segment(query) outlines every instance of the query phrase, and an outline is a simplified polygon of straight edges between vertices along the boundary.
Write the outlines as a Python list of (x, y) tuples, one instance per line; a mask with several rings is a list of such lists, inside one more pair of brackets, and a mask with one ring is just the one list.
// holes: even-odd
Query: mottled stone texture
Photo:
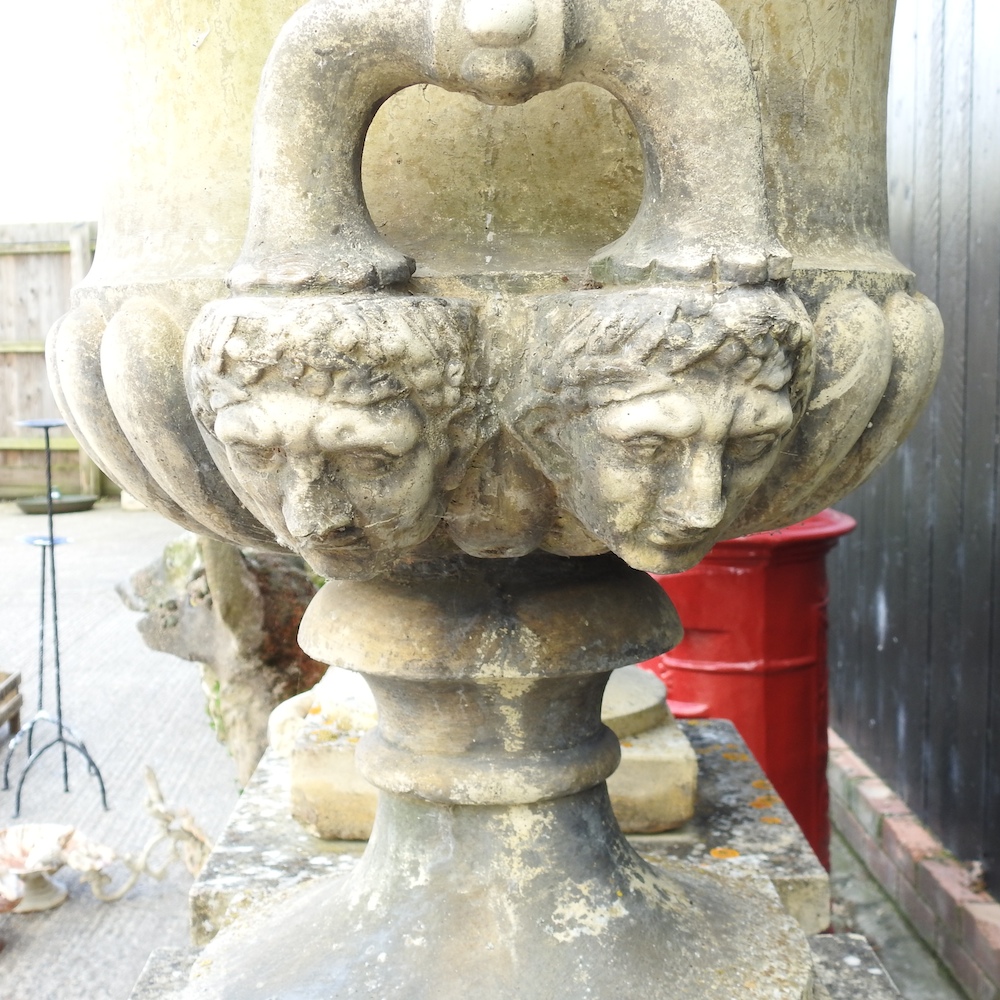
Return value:
[(53, 387), (81, 444), (135, 496), (205, 536), (258, 547), (289, 547), (329, 578), (303, 616), (300, 639), (309, 656), (365, 674), (378, 702), (379, 725), (357, 744), (360, 772), (382, 792), (365, 861), (335, 886), (306, 885), (226, 930), (195, 970), (190, 997), (345, 996), (359, 986), (376, 995), (570, 998), (640, 992), (652, 1000), (808, 1000), (813, 976), (807, 945), (772, 893), (681, 863), (655, 871), (633, 853), (613, 821), (604, 782), (619, 760), (620, 742), (600, 721), (601, 691), (612, 668), (659, 653), (678, 638), (678, 622), (662, 592), (637, 570), (672, 572), (694, 565), (717, 539), (790, 522), (825, 505), (867, 477), (911, 425), (933, 382), (941, 351), (940, 318), (888, 251), (882, 144), (891, 0), (837, 5), (817, 0), (447, 0), (310, 0), (302, 6), (196, 0), (184, 14), (158, 3), (123, 4), (126, 149), (93, 269), (49, 341)]
[[(700, 2), (534, 4), (531, 31), (514, 46), (501, 45), (476, 4), (381, 4), (378, 9), (312, 2), (289, 20), (265, 69), (256, 116), (252, 173), (248, 123), (257, 74), (282, 16), (233, 0), (233, 11), (205, 12), (211, 30), (179, 66), (175, 83), (137, 84), (140, 58), (126, 47), (129, 164), (108, 205), (96, 267), (50, 340), (52, 377), (78, 437), (131, 493), (189, 528), (244, 544), (291, 546), (333, 577), (375, 572), (415, 546), (492, 557), (522, 555), (538, 547), (566, 556), (613, 550), (640, 568), (669, 571), (691, 566), (716, 539), (788, 523), (825, 506), (860, 483), (908, 431), (930, 389), (940, 356), (940, 321), (888, 250), (882, 141), (890, 5), (752, 4)], [(121, 15), (152, 49), (143, 59), (155, 66), (172, 25), (143, 10)], [(155, 109), (180, 108), (169, 129), (148, 135)], [(259, 408), (287, 411), (284, 427), (254, 420)], [(186, 388), (176, 361), (197, 313), (212, 298), (188, 336)], [(196, 99), (223, 84), (226, 106)], [(224, 299), (226, 274), (249, 297)], [(363, 494), (375, 464), (384, 488)], [(161, 176), (181, 149), (189, 166)], [(327, 466), (312, 476), (307, 455)]]
[(897, 1000), (900, 995), (866, 940), (858, 935), (842, 934), (815, 936), (810, 943), (817, 969), (817, 980), (816, 1000)]
[[(377, 726), (377, 709), (371, 691), (358, 674), (333, 666), (316, 687), (285, 702), (273, 711), (268, 725), (272, 747), (290, 759), (290, 799), (292, 815), (312, 833), (324, 839), (361, 840), (369, 838), (376, 811), (377, 789), (360, 775), (355, 764), (355, 748), (363, 735)], [(631, 664), (613, 672), (604, 693), (601, 718), (620, 740), (622, 762), (607, 780), (611, 804), (619, 824), (625, 833), (658, 832), (680, 826), (694, 814), (697, 773), (697, 756), (667, 708), (664, 684), (649, 672)]]
[[(769, 878), (786, 909), (807, 935), (816, 935), (829, 927), (829, 879), (782, 802), (768, 790), (772, 787), (731, 723), (722, 719), (680, 723), (696, 751), (698, 770), (696, 815), (678, 829), (667, 833), (634, 835), (629, 840), (646, 862), (665, 867), (681, 862), (701, 866), (735, 880), (744, 875)], [(315, 838), (289, 816), (286, 804), (292, 778), (289, 763), (271, 750), (264, 757), (191, 891), (192, 941), (201, 948), (233, 920), (302, 881), (340, 874), (355, 868), (365, 848), (364, 842)]]

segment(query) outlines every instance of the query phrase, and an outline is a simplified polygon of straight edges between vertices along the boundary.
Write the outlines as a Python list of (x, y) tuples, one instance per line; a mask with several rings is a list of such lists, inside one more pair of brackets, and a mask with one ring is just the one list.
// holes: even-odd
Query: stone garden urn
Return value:
[(619, 761), (618, 739), (600, 723), (601, 692), (611, 669), (656, 655), (678, 642), (680, 625), (664, 593), (646, 574), (688, 569), (718, 540), (798, 521), (859, 485), (910, 429), (933, 383), (941, 352), (941, 320), (888, 249), (883, 123), (893, 0), (381, 0), (195, 0), (181, 8), (148, 0), (121, 4), (117, 17), (122, 87), (121, 170), (111, 183), (94, 267), (48, 341), (49, 369), (67, 421), (92, 458), (134, 496), (197, 533), (246, 545), (291, 548), (328, 580), (305, 612), (299, 642), (312, 658), (364, 673), (378, 702), (379, 725), (358, 744), (358, 767), (381, 792), (373, 834), (360, 866), (345, 878), (305, 884), (221, 932), (194, 967), (190, 998), (466, 997), (805, 1000), (813, 994), (807, 944), (768, 886), (732, 882), (693, 867), (652, 868), (634, 853), (614, 823), (604, 782)]

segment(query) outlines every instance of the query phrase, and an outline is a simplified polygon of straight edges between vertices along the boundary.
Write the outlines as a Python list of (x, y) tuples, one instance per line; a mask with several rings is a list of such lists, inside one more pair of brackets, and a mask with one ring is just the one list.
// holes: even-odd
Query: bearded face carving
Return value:
[(467, 349), (472, 314), (464, 307), (447, 308), (440, 300), (403, 299), (378, 304), (336, 299), (316, 299), (288, 306), (269, 300), (235, 300), (205, 311), (194, 326), (189, 344), (189, 380), (196, 416), (224, 462), (232, 485), (284, 545), (298, 552), (323, 575), (353, 578), (370, 577), (428, 539), (439, 525), (449, 491), (457, 486), (476, 440), (475, 407)]

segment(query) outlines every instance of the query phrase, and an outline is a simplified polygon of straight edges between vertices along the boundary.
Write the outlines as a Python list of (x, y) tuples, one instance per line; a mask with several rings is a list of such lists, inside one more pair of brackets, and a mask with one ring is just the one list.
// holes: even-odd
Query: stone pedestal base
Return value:
[[(281, 705), (271, 716), (272, 745), (291, 762), (290, 804), (292, 816), (317, 837), (334, 840), (367, 840), (374, 822), (378, 790), (361, 776), (355, 764), (355, 749), (361, 736), (377, 724), (375, 702), (360, 675), (333, 667), (314, 689)], [(667, 707), (665, 685), (652, 674), (633, 665), (613, 671), (604, 693), (602, 720), (621, 740), (621, 762), (606, 783), (615, 815), (624, 833), (655, 833), (678, 828), (694, 814), (698, 765), (694, 751)]]
[[(828, 926), (829, 880), (782, 803), (775, 798), (765, 777), (730, 723), (714, 719), (680, 723), (698, 759), (698, 799), (695, 817), (681, 829), (669, 833), (630, 838), (642, 857), (655, 862), (683, 861), (699, 865), (736, 884), (744, 875), (769, 877), (783, 904), (807, 934), (814, 935)], [(309, 835), (288, 814), (289, 762), (269, 752), (245, 792), (192, 892), (192, 935), (197, 946), (206, 945), (220, 929), (262, 910), (278, 894), (306, 880), (315, 885), (334, 872), (348, 873), (357, 867), (364, 843), (346, 841), (324, 841)], [(834, 1000), (887, 1000), (897, 996), (885, 977), (868, 971), (881, 969), (865, 944), (853, 938), (810, 937), (811, 950), (824, 956), (814, 986), (815, 1000)], [(131, 1000), (179, 1000), (198, 953), (154, 955)]]
[[(629, 839), (643, 858), (653, 863), (684, 861), (700, 864), (737, 879), (743, 872), (770, 878), (784, 906), (807, 935), (821, 933), (829, 924), (829, 879), (782, 802), (769, 791), (770, 785), (731, 723), (721, 719), (679, 723), (698, 760), (696, 815), (680, 828), (665, 834), (634, 836)], [(323, 840), (309, 834), (288, 814), (289, 761), (267, 752), (191, 891), (192, 941), (202, 948), (224, 927), (247, 912), (254, 912), (277, 894), (304, 881), (354, 869), (366, 845), (361, 841)]]
[[(658, 1000), (811, 1000), (811, 961), (804, 937), (767, 881), (734, 880), (686, 863), (657, 868), (641, 860), (618, 833), (603, 784), (554, 801), (517, 807), (450, 807), (383, 792), (369, 849), (350, 875), (314, 880), (243, 916), (217, 937), (195, 963), (186, 999), (239, 1000), (348, 997), (355, 993), (377, 997), (446, 998), (476, 996), (554, 1000), (632, 995)], [(409, 834), (405, 841), (393, 834), (401, 828)]]
[[(780, 800), (775, 798), (768, 782), (729, 722), (715, 720), (680, 723), (696, 753), (699, 767), (697, 812), (693, 820), (675, 832), (630, 838), (634, 847), (648, 860), (700, 866), (734, 886), (745, 877), (769, 877), (784, 905), (808, 935), (828, 926), (829, 889), (826, 875)], [(323, 841), (306, 833), (288, 814), (289, 762), (269, 753), (249, 786), (192, 892), (192, 932), (197, 944), (206, 944), (221, 928), (253, 918), (280, 893), (306, 880), (315, 885), (330, 884), (327, 875), (356, 869), (364, 843)], [(133, 1000), (175, 1000), (195, 959), (189, 955), (182, 976), (174, 968), (171, 991), (150, 992), (145, 978)], [(842, 990), (830, 992), (831, 1000), (854, 1000), (867, 994)], [(815, 1000), (827, 1000), (817, 979)], [(837, 975), (850, 976), (855, 966), (844, 966)], [(878, 968), (866, 960), (865, 968)], [(155, 976), (149, 982), (163, 982)]]
[(365, 675), (376, 699), (380, 722), (357, 743), (357, 768), (381, 790), (372, 836), (359, 863), (346, 874), (307, 882), (240, 912), (207, 947), (194, 966), (187, 1000), (328, 1000), (357, 994), (441, 1000), (479, 994), (498, 1000), (576, 1000), (632, 993), (657, 1000), (812, 1000), (813, 971), (805, 936), (769, 882), (747, 865), (736, 880), (714, 864), (742, 856), (735, 846), (713, 850), (707, 862), (667, 859), (658, 867), (641, 858), (617, 827), (605, 782), (620, 758), (619, 738), (599, 720), (609, 667), (677, 637), (677, 619), (655, 583), (612, 559), (566, 560), (537, 556), (493, 565), (465, 561), (401, 568), (395, 579), (325, 584), (301, 621), (300, 643), (311, 656)]

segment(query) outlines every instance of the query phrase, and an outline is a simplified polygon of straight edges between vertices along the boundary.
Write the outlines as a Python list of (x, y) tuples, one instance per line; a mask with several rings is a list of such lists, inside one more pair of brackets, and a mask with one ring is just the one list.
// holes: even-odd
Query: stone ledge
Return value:
[(734, 874), (764, 875), (771, 879), (784, 905), (808, 936), (828, 929), (830, 921), (830, 880), (792, 817), (730, 721), (710, 719), (684, 721), (680, 723), (699, 760), (698, 795), (694, 819), (677, 830), (651, 836), (635, 835), (629, 838), (641, 855), (653, 864), (678, 859)]
[(889, 789), (835, 732), (830, 731), (829, 776), (833, 823), (920, 935), (974, 1000), (1000, 1000), (1000, 904), (991, 895), (974, 887), (969, 871), (950, 856), (899, 797)]
[(154, 950), (147, 960), (136, 984), (129, 996), (129, 1000), (167, 1000), (179, 996), (187, 982), (189, 972), (198, 953), (192, 949), (165, 947)]

